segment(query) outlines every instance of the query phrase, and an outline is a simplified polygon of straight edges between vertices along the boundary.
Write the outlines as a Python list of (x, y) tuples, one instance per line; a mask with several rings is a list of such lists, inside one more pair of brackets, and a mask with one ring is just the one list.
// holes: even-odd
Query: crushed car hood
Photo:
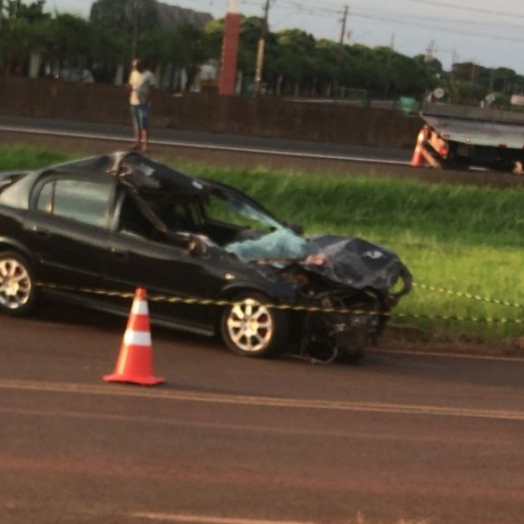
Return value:
[(411, 280), (410, 272), (397, 255), (389, 249), (359, 238), (326, 234), (310, 238), (299, 236), (289, 229), (280, 229), (254, 240), (246, 240), (228, 245), (224, 248), (245, 263), (267, 264), (279, 269), (294, 265), (298, 265), (306, 270), (320, 275), (332, 281), (356, 289), (372, 288), (386, 293), (401, 279), (406, 283)]
[(408, 269), (394, 252), (384, 247), (369, 242), (357, 237), (346, 237), (328, 234), (310, 238), (311, 254), (322, 254), (326, 262), (322, 264), (309, 263), (305, 260), (298, 262), (304, 269), (321, 275), (333, 281), (358, 289), (371, 288), (386, 292), (394, 286), (400, 278), (404, 281), (405, 286), (411, 287), (411, 275)]

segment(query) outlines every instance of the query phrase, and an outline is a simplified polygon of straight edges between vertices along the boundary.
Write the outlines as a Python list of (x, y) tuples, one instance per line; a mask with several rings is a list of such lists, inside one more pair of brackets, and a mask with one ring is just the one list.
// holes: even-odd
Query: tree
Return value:
[(160, 20), (155, 0), (98, 0), (93, 3), (91, 8), (89, 20), (91, 24), (101, 30), (109, 32), (115, 32), (122, 36), (126, 36), (129, 43), (129, 59), (138, 54), (141, 35), (151, 31), (158, 31), (160, 26)]
[[(243, 77), (254, 80), (256, 61), (258, 42), (264, 23), (263, 19), (259, 17), (242, 17), (240, 31), (240, 36), (238, 62), (238, 71), (242, 73)], [(225, 18), (208, 23), (203, 33), (204, 43), (207, 47), (207, 56), (220, 60), (224, 32)], [(267, 70), (274, 54), (274, 49), (276, 45), (276, 39), (274, 34), (269, 31), (266, 35), (266, 44), (264, 71), (267, 77)]]
[(58, 14), (52, 21), (50, 28), (52, 39), (52, 52), (58, 64), (59, 71), (69, 62), (69, 65), (79, 65), (83, 67), (91, 59), (91, 29), (87, 21), (81, 17), (69, 14)]
[(466, 80), (457, 80), (452, 83), (452, 93), (451, 93), (453, 102), (457, 104), (468, 105), (474, 105), (478, 106), (481, 100), (483, 100), (486, 95), (486, 90), (477, 83)]
[(336, 76), (342, 73), (342, 69), (346, 61), (340, 62), (340, 45), (330, 40), (322, 39), (316, 42), (315, 49), (311, 58), (311, 63), (313, 79), (312, 89), (314, 90), (313, 94), (323, 96), (331, 97), (335, 81)]
[(45, 1), (41, 0), (33, 2), (28, 5), (22, 4), (21, 0), (8, 0), (3, 6), (7, 15), (6, 19), (2, 19), (2, 37), (0, 40), (0, 56), (5, 58), (4, 73), (11, 74), (23, 74), (27, 69), (31, 52), (39, 43), (42, 31), (42, 27), (46, 21), (50, 19), (50, 15), (43, 12)]
[(8, 0), (6, 6), (7, 8), (8, 18), (24, 18), (30, 23), (31, 23), (51, 17), (49, 14), (44, 13), (43, 9), (45, 4), (45, 0), (38, 0), (33, 2), (28, 5), (22, 4), (20, 0)]
[(276, 46), (273, 53), (268, 55), (266, 76), (273, 75), (273, 79), (276, 75), (276, 93), (280, 94), (282, 89), (286, 92), (291, 91), (297, 97), (300, 93), (301, 84), (308, 78), (311, 83), (314, 76), (311, 58), (315, 51), (316, 43), (313, 36), (301, 30), (294, 29), (281, 31), (276, 34)]
[(200, 65), (210, 58), (210, 54), (208, 49), (205, 45), (206, 39), (204, 30), (192, 24), (180, 26), (176, 31), (180, 45), (176, 55), (181, 66), (186, 69), (187, 75), (187, 87), (192, 86)]

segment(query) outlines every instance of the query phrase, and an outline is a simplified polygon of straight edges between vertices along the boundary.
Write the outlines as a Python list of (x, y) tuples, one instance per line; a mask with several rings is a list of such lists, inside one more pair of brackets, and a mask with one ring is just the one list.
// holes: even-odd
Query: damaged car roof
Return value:
[(201, 200), (207, 195), (210, 189), (205, 182), (185, 174), (164, 164), (159, 163), (138, 153), (132, 152), (118, 152), (113, 154), (97, 156), (65, 163), (54, 167), (51, 171), (55, 172), (75, 170), (79, 172), (105, 172), (117, 178), (124, 184), (137, 190), (143, 196), (168, 195), (181, 200)]

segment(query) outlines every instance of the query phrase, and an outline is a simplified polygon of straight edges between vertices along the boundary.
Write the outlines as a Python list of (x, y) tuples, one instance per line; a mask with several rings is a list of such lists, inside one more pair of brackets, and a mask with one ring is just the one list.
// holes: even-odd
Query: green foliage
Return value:
[(136, 27), (141, 32), (147, 32), (156, 31), (159, 26), (159, 16), (153, 0), (96, 0), (91, 7), (90, 16), (90, 23), (99, 28), (109, 32), (116, 31), (131, 35)]
[(51, 15), (44, 13), (43, 9), (45, 4), (45, 0), (40, 0), (34, 1), (27, 5), (23, 4), (20, 0), (8, 0), (5, 4), (6, 15), (8, 19), (24, 19), (31, 23), (48, 18)]
[(38, 169), (54, 163), (65, 162), (71, 156), (61, 152), (47, 150), (47, 149), (36, 147), (31, 148), (23, 146), (0, 146), (0, 171), (21, 170), (27, 170)]
[[(89, 20), (56, 12), (52, 16), (43, 12), (44, 1), (40, 0), (27, 4), (17, 0), (9, 0), (6, 4), (9, 15), (3, 25), (0, 43), (0, 58), (4, 56), (5, 72), (23, 74), (28, 71), (29, 57), (35, 52), (54, 69), (73, 66), (90, 67), (96, 63), (98, 80), (111, 81), (118, 66), (129, 63), (133, 51), (144, 59), (151, 70), (158, 67), (172, 76), (175, 67), (187, 69), (190, 84), (200, 65), (209, 59), (220, 60), (224, 27), (224, 19), (212, 21), (206, 28), (199, 28), (191, 25), (163, 30), (155, 0), (96, 0), (91, 7)], [(337, 93), (346, 89), (368, 90), (370, 94), (395, 98), (400, 95), (421, 97), (431, 81), (431, 77), (410, 58), (394, 52), (388, 48), (370, 49), (360, 45), (344, 46), (325, 40), (317, 40), (311, 35), (299, 29), (287, 29), (276, 33), (267, 30), (263, 72), (263, 80), (267, 92), (287, 95), (332, 96), (337, 85)], [(259, 17), (242, 17), (238, 66), (248, 87), (254, 78), (258, 43), (264, 28), (264, 20)]]
[(452, 83), (452, 89), (451, 93), (452, 99), (455, 104), (470, 105), (477, 105), (487, 94), (486, 88), (472, 81), (458, 80)]
[(286, 77), (297, 83), (303, 81), (313, 72), (311, 58), (314, 56), (316, 48), (316, 42), (313, 36), (301, 30), (294, 29), (292, 30), (283, 30), (276, 34), (275, 57), (273, 61), (274, 72), (285, 79)]
[(50, 18), (49, 14), (43, 12), (44, 1), (40, 0), (26, 5), (17, 0), (10, 0), (4, 5), (6, 16), (2, 22), (0, 44), (0, 57), (2, 56), (6, 59), (5, 71), (9, 73), (20, 73), (27, 63), (31, 52), (35, 47), (39, 47), (44, 40), (47, 41), (45, 37)]
[(490, 107), (501, 109), (510, 107), (510, 95), (524, 92), (524, 77), (517, 74), (514, 70), (506, 68), (487, 68), (475, 63), (467, 62), (465, 63), (455, 64), (451, 78), (450, 84), (451, 98), (454, 103), (466, 105), (478, 105), (489, 94), (494, 95), (495, 100)]
[[(30, 57), (38, 56), (49, 70), (65, 67), (96, 67), (96, 80), (111, 82), (120, 66), (129, 64), (133, 54), (139, 54), (150, 69), (159, 69), (164, 84), (174, 89), (176, 69), (185, 69), (188, 74), (188, 88), (202, 64), (211, 59), (220, 62), (225, 19), (214, 20), (204, 28), (189, 25), (165, 29), (157, 0), (95, 0), (88, 20), (55, 11), (52, 15), (43, 11), (44, 1), (5, 0), (0, 43), (0, 63), (3, 74), (28, 74)], [(265, 49), (262, 76), (264, 91), (269, 94), (320, 97), (339, 97), (344, 93), (359, 91), (362, 99), (383, 98), (397, 100), (401, 97), (409, 97), (419, 101), (438, 86), (446, 87), (448, 102), (478, 106), (488, 93), (496, 94), (495, 108), (508, 108), (512, 94), (524, 92), (524, 77), (507, 68), (486, 68), (474, 63), (456, 63), (450, 73), (445, 72), (439, 60), (421, 54), (411, 57), (401, 54), (386, 46), (371, 48), (360, 44), (344, 45), (325, 39), (317, 39), (301, 29), (293, 28), (275, 32), (265, 31)], [(262, 17), (242, 17), (238, 63), (238, 68), (242, 75), (245, 91), (249, 91), (254, 81), (258, 43), (265, 26)]]
[(52, 49), (58, 61), (60, 68), (62, 68), (65, 62), (67, 57), (76, 57), (80, 55), (89, 56), (91, 48), (91, 37), (90, 28), (87, 21), (79, 16), (67, 14), (58, 14), (52, 21), (49, 27), (51, 33)]

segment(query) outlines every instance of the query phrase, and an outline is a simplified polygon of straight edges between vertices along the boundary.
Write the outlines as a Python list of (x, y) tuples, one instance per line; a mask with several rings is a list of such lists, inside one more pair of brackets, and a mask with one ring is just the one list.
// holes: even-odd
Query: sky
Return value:
[[(519, 74), (524, 75), (524, 0), (405, 0), (270, 0), (269, 25), (272, 32), (285, 29), (298, 28), (312, 34), (317, 38), (327, 38), (338, 42), (341, 38), (345, 7), (348, 7), (344, 40), (347, 44), (360, 43), (370, 47), (379, 46), (388, 46), (400, 53), (410, 56), (421, 54), (430, 55), (441, 61), (445, 70), (450, 70), (453, 62), (473, 62), (485, 67), (505, 67), (513, 69)], [(165, 3), (207, 12), (216, 18), (224, 17), (230, 1), (236, 2), (240, 12), (247, 16), (262, 16), (266, 0), (162, 0)], [(46, 0), (46, 9), (78, 14), (88, 17), (92, 0)]]

